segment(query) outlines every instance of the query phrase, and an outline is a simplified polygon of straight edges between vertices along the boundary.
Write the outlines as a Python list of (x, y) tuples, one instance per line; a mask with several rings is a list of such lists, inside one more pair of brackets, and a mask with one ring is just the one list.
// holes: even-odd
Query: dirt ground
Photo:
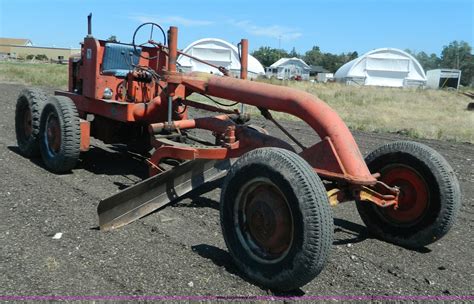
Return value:
[[(220, 190), (218, 186), (207, 193), (190, 197), (120, 229), (106, 233), (99, 230), (96, 209), (99, 201), (147, 177), (147, 167), (143, 160), (116, 147), (95, 142), (90, 151), (82, 155), (79, 165), (71, 174), (57, 175), (48, 172), (39, 160), (28, 160), (17, 153), (14, 126), (14, 112), (16, 99), (22, 85), (2, 83), (0, 87), (0, 233), (0, 295), (105, 295), (250, 296), (274, 295), (270, 292), (248, 282), (240, 276), (228, 253), (221, 235), (218, 206)], [(463, 193), (463, 204), (457, 223), (448, 235), (436, 243), (417, 251), (409, 250), (372, 238), (361, 221), (353, 203), (347, 203), (334, 208), (335, 237), (330, 259), (322, 273), (303, 288), (288, 294), (309, 296), (326, 295), (363, 295), (367, 296), (400, 295), (424, 296), (473, 295), (474, 269), (474, 145), (459, 143), (420, 140), (438, 150), (450, 162), (457, 174)], [(355, 137), (364, 155), (383, 143), (407, 138), (392, 134), (372, 134), (355, 132)], [(306, 145), (314, 141), (311, 131), (299, 122), (289, 122), (284, 125)], [(272, 134), (281, 134), (269, 124), (265, 123)], [(61, 239), (53, 239), (54, 234), (63, 232)]]

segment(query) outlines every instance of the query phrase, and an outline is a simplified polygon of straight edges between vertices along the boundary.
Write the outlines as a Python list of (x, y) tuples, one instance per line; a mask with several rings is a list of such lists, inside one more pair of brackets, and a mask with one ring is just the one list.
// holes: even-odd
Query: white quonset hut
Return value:
[[(240, 76), (240, 57), (237, 47), (223, 40), (215, 38), (204, 38), (196, 41), (187, 46), (183, 51), (185, 53), (218, 66), (222, 66), (229, 70), (233, 76), (238, 77)], [(180, 69), (185, 72), (196, 71), (204, 72), (222, 75), (220, 71), (210, 66), (185, 56), (181, 55), (177, 60)], [(248, 79), (254, 79), (265, 74), (265, 70), (258, 60), (249, 54), (248, 59)]]
[(294, 58), (282, 58), (277, 61), (270, 66), (266, 68), (266, 75), (268, 78), (275, 77), (281, 80), (292, 79), (296, 79), (300, 77), (303, 80), (309, 80), (310, 75), (311, 67), (307, 64), (300, 58), (292, 57)]
[(369, 52), (343, 65), (335, 74), (336, 80), (347, 84), (380, 86), (395, 87), (421, 87), (425, 86), (427, 80), (423, 68), (415, 58), (409, 54), (401, 50), (392, 48), (380, 48)]

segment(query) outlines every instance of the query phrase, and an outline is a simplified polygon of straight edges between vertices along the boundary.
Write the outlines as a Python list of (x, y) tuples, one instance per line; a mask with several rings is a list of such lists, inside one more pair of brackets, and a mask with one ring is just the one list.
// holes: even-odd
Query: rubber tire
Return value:
[[(42, 110), (48, 99), (47, 95), (42, 90), (35, 88), (26, 88), (20, 93), (16, 103), (15, 118), (15, 125), (16, 137), (19, 150), (22, 155), (30, 158), (40, 156), (39, 142), (40, 120)], [(27, 137), (23, 126), (24, 111), (30, 108), (32, 123), (32, 133)]]
[[(284, 291), (297, 289), (314, 279), (322, 270), (328, 258), (333, 240), (333, 218), (325, 187), (318, 176), (304, 159), (290, 151), (278, 148), (260, 148), (251, 151), (240, 157), (228, 172), (223, 185), (220, 201), (220, 218), (223, 235), (230, 254), (237, 266), (246, 277), (255, 282), (270, 289)], [(260, 176), (268, 178), (277, 185), (288, 200), (294, 220), (294, 229), (293, 242), (287, 254), (282, 260), (272, 264), (261, 263), (246, 252), (238, 238), (233, 223), (233, 208), (239, 189), (251, 178)]]
[[(80, 125), (80, 121), (76, 106), (70, 98), (63, 96), (52, 96), (44, 107), (41, 117), (40, 130), (40, 149), (43, 161), (48, 169), (55, 173), (63, 173), (68, 172), (75, 167), (80, 154), (80, 144), (81, 140)], [(49, 113), (54, 113), (59, 118), (59, 122), (61, 135), (60, 149), (58, 153), (50, 154), (49, 151), (46, 134), (46, 123)]]
[(361, 218), (372, 234), (381, 239), (407, 248), (419, 248), (431, 244), (447, 234), (454, 223), (461, 205), (461, 193), (459, 183), (452, 168), (444, 158), (432, 148), (419, 143), (408, 141), (401, 141), (387, 144), (380, 147), (369, 154), (365, 159), (371, 173), (381, 172), (384, 167), (395, 164), (401, 164), (415, 169), (429, 187), (429, 197), (428, 206), (422, 218), (412, 225), (406, 226), (400, 226), (386, 221), (377, 210), (378, 206), (367, 202), (356, 202), (357, 208)]

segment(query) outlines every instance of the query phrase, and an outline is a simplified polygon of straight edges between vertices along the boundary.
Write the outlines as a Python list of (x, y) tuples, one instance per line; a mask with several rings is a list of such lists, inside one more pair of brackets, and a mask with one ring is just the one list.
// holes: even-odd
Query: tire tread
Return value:
[[(42, 124), (46, 124), (46, 114), (54, 109), (57, 113), (61, 126), (61, 139), (62, 139), (60, 152), (51, 158), (46, 151), (47, 148), (44, 144), (44, 139), (41, 140), (41, 151), (43, 159), (48, 169), (56, 173), (62, 173), (67, 172), (74, 168), (80, 155), (80, 142), (81, 138), (80, 127), (80, 118), (76, 107), (74, 103), (70, 98), (63, 96), (52, 96), (45, 106), (45, 110), (41, 119)], [(42, 126), (42, 130), (46, 126)]]
[[(306, 284), (321, 272), (329, 256), (333, 239), (333, 218), (326, 191), (320, 179), (306, 161), (296, 154), (288, 150), (277, 148), (260, 148), (249, 152), (241, 157), (231, 168), (224, 183), (221, 196), (221, 224), (225, 241), (239, 268), (252, 279), (259, 283), (276, 290), (293, 290)], [(303, 234), (306, 236), (302, 245), (302, 250), (295, 259), (293, 269), (288, 269), (280, 273), (277, 278), (269, 279), (261, 276), (258, 272), (244, 265), (245, 261), (239, 261), (233, 251), (233, 245), (226, 236), (227, 232), (223, 214), (225, 202), (223, 202), (228, 187), (232, 184), (232, 180), (236, 172), (257, 161), (263, 162), (268, 160), (276, 166), (275, 170), (282, 173), (284, 177), (291, 180), (292, 187), (295, 191), (295, 195), (299, 200), (299, 207), (305, 222)]]
[[(27, 157), (36, 157), (40, 155), (39, 141), (40, 123), (41, 114), (45, 104), (48, 102), (48, 96), (44, 91), (38, 88), (26, 88), (22, 90), (17, 99), (15, 114), (15, 127), (17, 142), (21, 154)], [(26, 140), (22, 138), (21, 132), (22, 130), (20, 126), (22, 117), (22, 113), (20, 113), (25, 105), (26, 101), (31, 110), (32, 126), (32, 133), (29, 139)]]
[(461, 193), (460, 186), (453, 169), (445, 159), (435, 150), (423, 144), (410, 141), (398, 141), (381, 146), (369, 154), (366, 158), (366, 162), (368, 165), (381, 158), (396, 153), (402, 153), (410, 155), (414, 157), (430, 171), (439, 186), (439, 193), (441, 205), (439, 214), (432, 225), (414, 233), (408, 237), (395, 234), (388, 234), (380, 229), (375, 222), (371, 219), (374, 215), (366, 205), (366, 202), (358, 202), (357, 207), (363, 221), (376, 236), (397, 244), (408, 247), (423, 247), (439, 239), (448, 233), (455, 222), (461, 206)]

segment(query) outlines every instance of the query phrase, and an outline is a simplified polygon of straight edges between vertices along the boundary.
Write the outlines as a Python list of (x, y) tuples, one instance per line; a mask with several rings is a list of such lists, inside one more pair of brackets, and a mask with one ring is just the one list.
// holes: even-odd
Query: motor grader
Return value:
[[(99, 225), (101, 230), (116, 229), (180, 199), (184, 195), (210, 181), (222, 179), (220, 202), (220, 221), (227, 248), (236, 265), (247, 279), (263, 287), (278, 290), (292, 290), (305, 285), (318, 275), (327, 261), (333, 240), (333, 221), (330, 205), (353, 201), (369, 232), (380, 239), (406, 247), (423, 247), (443, 237), (452, 226), (460, 206), (460, 188), (452, 168), (440, 154), (425, 145), (407, 141), (389, 143), (373, 151), (364, 159), (350, 131), (335, 111), (315, 96), (292, 88), (247, 80), (248, 41), (243, 39), (239, 45), (241, 70), (237, 76), (226, 68), (182, 52), (178, 48), (178, 28), (171, 26), (166, 33), (160, 25), (153, 23), (141, 24), (136, 30), (131, 44), (95, 39), (91, 33), (91, 16), (88, 18), (88, 33), (81, 46), (81, 54), (69, 59), (68, 91), (56, 91), (52, 97), (36, 89), (25, 89), (17, 99), (15, 122), (19, 150), (26, 158), (41, 155), (45, 165), (51, 172), (62, 173), (74, 169), (81, 152), (88, 151), (91, 136), (109, 144), (122, 143), (148, 154), (149, 178), (101, 201), (98, 206)], [(303, 145), (272, 116), (272, 112), (282, 112), (301, 118), (321, 139), (310, 146)], [(272, 122), (289, 137), (287, 142), (251, 125), (249, 116), (238, 104), (255, 106), (265, 118)], [(214, 68), (214, 73), (181, 72), (177, 63), (178, 56), (188, 56), (198, 62), (207, 64)], [(200, 109), (216, 115), (189, 118), (190, 108)], [(195, 130), (206, 131), (211, 140), (197, 136)], [(151, 33), (145, 41), (137, 41), (140, 33)], [(196, 94), (205, 96), (208, 102), (192, 100)], [(222, 98), (233, 104), (222, 104)]]

